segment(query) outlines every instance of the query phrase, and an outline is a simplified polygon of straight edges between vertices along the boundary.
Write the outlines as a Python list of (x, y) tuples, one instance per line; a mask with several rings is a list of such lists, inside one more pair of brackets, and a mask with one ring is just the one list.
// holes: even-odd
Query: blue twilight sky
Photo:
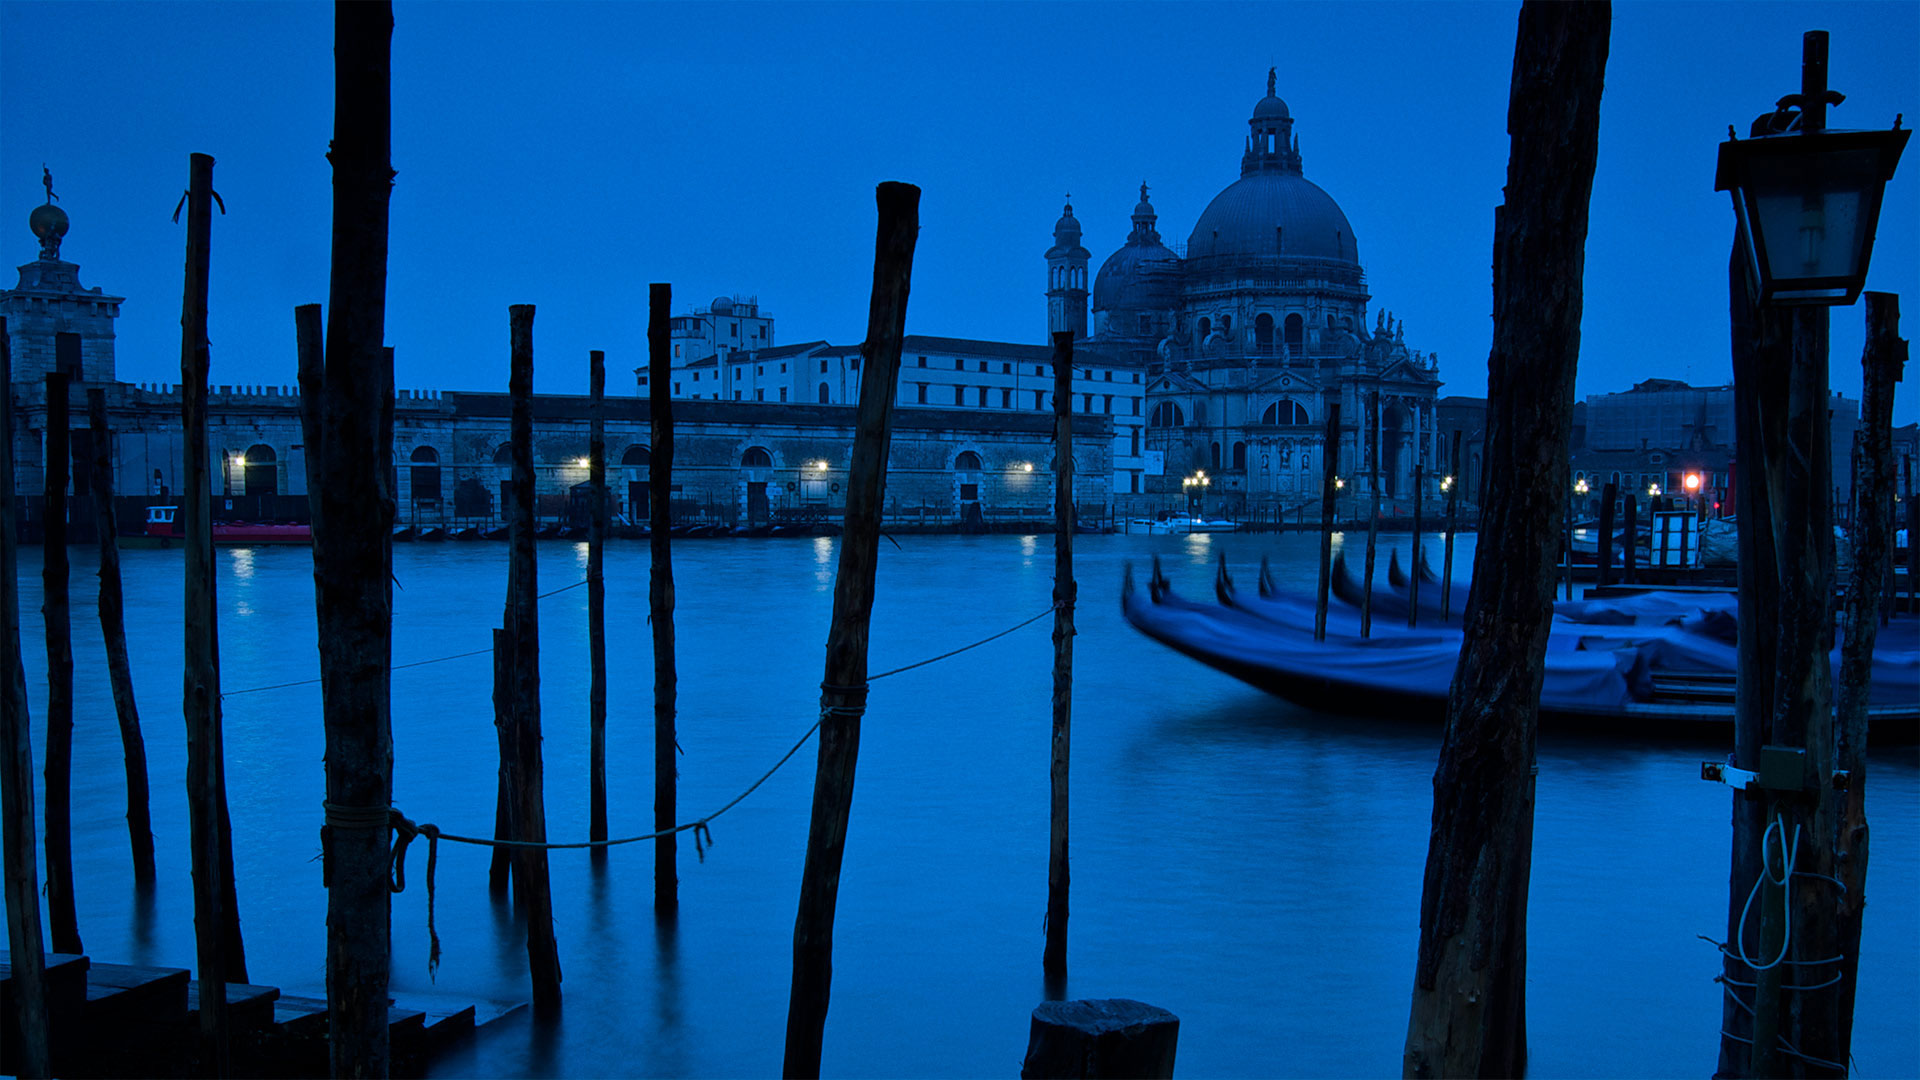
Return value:
[[(394, 37), (394, 188), (387, 330), (403, 388), (505, 389), (508, 304), (535, 302), (537, 389), (584, 393), (587, 349), (608, 350), (612, 392), (632, 393), (631, 368), (645, 362), (646, 284), (671, 281), (678, 312), (722, 294), (756, 295), (776, 316), (779, 342), (863, 338), (874, 232), (873, 184), (900, 178), (925, 189), (908, 332), (1041, 343), (1045, 335), (1043, 252), (1068, 191), (1096, 264), (1123, 242), (1139, 183), (1149, 182), (1167, 241), (1181, 244), (1210, 198), (1236, 178), (1246, 121), (1271, 65), (1295, 117), (1307, 175), (1336, 198), (1353, 224), (1375, 305), (1404, 320), (1409, 346), (1438, 353), (1448, 393), (1483, 394), (1489, 341), (1491, 220), (1509, 152), (1504, 126), (1517, 3), (1021, 4), (400, 3)], [(293, 306), (326, 298), (330, 217), (331, 6), (320, 3), (3, 3), (0, 13), (0, 259), (18, 265), (37, 252), (26, 225), (46, 162), (73, 223), (62, 256), (82, 265), (82, 282), (129, 297), (119, 323), (118, 372), (125, 381), (177, 381), (183, 227), (169, 221), (194, 150), (217, 157), (211, 336), (215, 383), (294, 383)], [(1920, 3), (1626, 3), (1616, 4), (1588, 251), (1580, 394), (1612, 391), (1655, 375), (1711, 385), (1728, 381), (1726, 267), (1732, 219), (1728, 197), (1711, 190), (1717, 143), (1798, 86), (1802, 30), (1832, 31), (1831, 84), (1847, 94), (1833, 127), (1887, 127), (1899, 111), (1920, 123)], [(1908, 160), (1890, 188), (1869, 286), (1907, 297), (1907, 337), (1920, 336), (1920, 161)], [(1832, 386), (1857, 396), (1863, 307), (1835, 311)], [(1920, 419), (1914, 376), (1902, 390), (1896, 420)]]

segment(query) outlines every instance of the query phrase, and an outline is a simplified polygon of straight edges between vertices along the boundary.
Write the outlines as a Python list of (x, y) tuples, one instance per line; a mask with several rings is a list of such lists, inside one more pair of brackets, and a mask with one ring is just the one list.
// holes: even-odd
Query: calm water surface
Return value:
[[(1407, 1014), (1438, 732), (1433, 727), (1305, 713), (1153, 644), (1125, 626), (1116, 604), (1123, 565), (1159, 552), (1185, 595), (1205, 596), (1223, 543), (1246, 585), (1263, 553), (1286, 585), (1311, 588), (1314, 537), (1079, 537), (1069, 996), (1141, 998), (1181, 1016), (1181, 1076), (1397, 1076)], [(1050, 619), (979, 649), (872, 685), (840, 900), (825, 1071), (837, 1075), (1016, 1075), (1040, 978), (1047, 853)], [(1725, 926), (1729, 793), (1698, 779), (1698, 764), (1724, 747), (1542, 736), (1531, 904), (1528, 1014), (1535, 1076), (1709, 1075), (1721, 1005), (1712, 945)], [(683, 838), (678, 929), (659, 930), (651, 913), (651, 844), (617, 849), (602, 870), (574, 850), (552, 858), (565, 1007), (552, 1024), (511, 1016), (439, 1067), (442, 1075), (775, 1075), (780, 1068), (794, 915), (814, 768), (811, 747), (715, 826), (704, 864)], [(302, 549), (229, 549), (217, 554), (229, 782), (241, 911), (252, 980), (310, 996), (324, 993), (324, 898), (317, 861), (324, 750), (318, 686), (235, 693), (317, 675), (310, 555)], [(762, 773), (814, 720), (837, 552), (834, 540), (688, 541), (677, 546), (682, 821), (721, 805)], [(93, 610), (93, 557), (73, 549), (77, 693), (74, 792), (78, 911), (87, 950), (99, 960), (191, 967), (193, 952), (180, 698), (181, 554), (127, 551), (128, 630), (149, 752), (161, 881), (146, 899), (130, 887), (120, 749)], [(875, 672), (946, 651), (1048, 609), (1052, 537), (911, 537), (883, 546), (871, 647)], [(1911, 750), (1872, 758), (1873, 853), (1856, 1045), (1860, 1077), (1920, 1074), (1920, 769)], [(470, 835), (491, 829), (496, 758), (485, 656), (394, 673), (395, 802), (409, 817)], [(443, 844), (436, 906), (445, 959), (429, 979), (423, 853), (394, 904), (394, 993), (469, 1003), (526, 1000), (525, 949), (511, 912), (488, 898), (485, 849)], [(609, 802), (615, 836), (651, 829), (652, 687), (645, 543), (609, 545)], [(397, 545), (395, 664), (486, 648), (503, 606), (504, 544)], [(541, 602), (549, 835), (586, 838), (586, 592), (578, 588)], [(38, 554), (22, 553), (22, 617), (37, 750), (46, 745)], [(539, 548), (542, 590), (581, 580), (586, 545), (553, 542)]]

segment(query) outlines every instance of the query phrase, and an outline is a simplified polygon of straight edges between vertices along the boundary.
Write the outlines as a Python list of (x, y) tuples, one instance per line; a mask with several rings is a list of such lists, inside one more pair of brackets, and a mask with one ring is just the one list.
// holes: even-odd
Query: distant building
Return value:
[[(1272, 71), (1265, 96), (1254, 106), (1238, 178), (1202, 211), (1182, 251), (1167, 246), (1156, 229), (1158, 217), (1143, 183), (1126, 242), (1108, 257), (1086, 290), (1087, 253), (1070, 204), (1057, 223), (1047, 260), (1049, 329), (1087, 334), (1090, 350), (1145, 373), (1149, 491), (1179, 492), (1183, 479), (1201, 469), (1209, 473), (1209, 504), (1289, 506), (1318, 501), (1324, 424), (1330, 405), (1340, 405), (1340, 471), (1349, 494), (1366, 494), (1377, 454), (1383, 496), (1411, 502), (1416, 464), (1425, 468), (1424, 494), (1439, 492), (1438, 358), (1407, 347), (1401, 325), (1379, 311), (1368, 330), (1366, 281), (1353, 228), (1335, 200), (1303, 175), (1303, 161), (1288, 105), (1276, 96)], [(1376, 448), (1363, 432), (1368, 397), (1379, 393), (1381, 434)]]

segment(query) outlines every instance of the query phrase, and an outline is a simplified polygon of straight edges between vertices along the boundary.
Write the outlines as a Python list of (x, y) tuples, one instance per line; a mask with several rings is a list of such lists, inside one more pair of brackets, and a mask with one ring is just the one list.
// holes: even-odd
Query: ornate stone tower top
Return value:
[(13, 380), (17, 383), (36, 383), (56, 367), (55, 345), (57, 334), (75, 334), (81, 339), (81, 381), (95, 384), (111, 382), (116, 378), (114, 353), (115, 325), (124, 297), (106, 295), (97, 287), (87, 290), (78, 279), (79, 265), (60, 259), (61, 244), (71, 226), (68, 214), (58, 205), (50, 170), (43, 166), (43, 182), (48, 200), (30, 212), (28, 225), (39, 243), (39, 258), (18, 267), (19, 279), (13, 290), (0, 291), (0, 314), (5, 316), (13, 360)]
[(1242, 177), (1265, 172), (1302, 174), (1302, 164), (1297, 141), (1292, 131), (1293, 123), (1288, 106), (1276, 94), (1277, 69), (1269, 68), (1266, 96), (1257, 103), (1249, 123), (1251, 130), (1243, 157)]
[(1076, 340), (1087, 338), (1088, 265), (1092, 255), (1081, 243), (1082, 231), (1068, 200), (1054, 228), (1054, 244), (1046, 253), (1048, 272), (1048, 332), (1071, 331)]

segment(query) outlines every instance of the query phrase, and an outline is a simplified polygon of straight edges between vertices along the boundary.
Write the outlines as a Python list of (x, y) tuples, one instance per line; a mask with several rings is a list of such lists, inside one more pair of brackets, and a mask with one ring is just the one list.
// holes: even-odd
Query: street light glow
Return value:
[(1697, 493), (1702, 485), (1702, 480), (1701, 475), (1695, 472), (1688, 472), (1683, 479), (1684, 486), (1689, 494)]

